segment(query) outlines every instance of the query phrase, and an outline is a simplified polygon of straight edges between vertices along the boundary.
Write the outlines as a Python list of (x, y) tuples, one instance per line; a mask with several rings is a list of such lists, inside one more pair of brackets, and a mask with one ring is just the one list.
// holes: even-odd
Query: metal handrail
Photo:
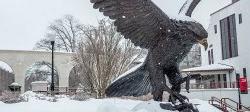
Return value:
[[(209, 103), (213, 105), (214, 103), (212, 102), (215, 102), (219, 103), (221, 108), (223, 111), (227, 111), (227, 108), (229, 108), (237, 112), (243, 111), (239, 109), (240, 105), (238, 102), (237, 102), (229, 98), (224, 98), (220, 99), (215, 97), (211, 97), (211, 100), (209, 100)], [(227, 100), (232, 102), (236, 104), (237, 106), (236, 107), (227, 103)], [(244, 109), (246, 111), (250, 111), (250, 108), (247, 107), (243, 105), (241, 105)]]
[(235, 107), (227, 103), (225, 103), (227, 102), (222, 100), (224, 99), (221, 99), (222, 105), (221, 104), (222, 108), (227, 109), (225, 108), (229, 108), (235, 111), (236, 111), (240, 110), (237, 108), (239, 107), (237, 103), (237, 107)]
[[(237, 82), (211, 82), (213, 83), (209, 82), (199, 82), (201, 83), (190, 84), (190, 89), (210, 89), (225, 88), (236, 88), (238, 87)], [(186, 86), (185, 84), (182, 84), (182, 88), (183, 90)], [(248, 88), (250, 88), (250, 81), (248, 84)]]
[[(220, 104), (218, 105), (222, 108), (220, 109), (223, 109), (223, 111), (226, 111), (226, 108), (223, 108), (222, 105), (225, 105), (220, 99), (215, 97), (211, 97), (211, 100), (210, 100), (209, 99), (209, 104), (210, 104), (212, 104), (213, 106), (214, 102), (214, 101), (218, 103)], [(210, 103), (210, 102), (210, 101), (212, 102)]]
[(241, 104), (241, 105), (237, 102), (232, 99), (228, 98), (223, 98), (220, 100), (224, 100), (225, 103), (227, 99), (228, 100), (236, 104), (237, 104), (237, 110), (241, 110), (239, 108), (240, 106), (244, 108), (245, 110), (250, 111), (250, 108), (245, 106)]

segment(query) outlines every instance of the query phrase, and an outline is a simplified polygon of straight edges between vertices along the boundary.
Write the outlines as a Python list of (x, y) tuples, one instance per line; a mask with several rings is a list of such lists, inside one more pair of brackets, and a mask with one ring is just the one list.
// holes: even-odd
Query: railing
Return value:
[[(216, 82), (218, 83), (212, 82), (202, 82), (200, 83), (190, 84), (190, 89), (209, 89), (224, 88), (238, 88), (238, 86), (236, 82), (230, 82), (232, 83), (228, 82)], [(186, 85), (184, 84), (182, 84), (182, 89), (184, 89)], [(248, 84), (248, 88), (250, 88), (250, 81)]]
[[(86, 89), (76, 88), (62, 87), (55, 87), (53, 93), (56, 94), (62, 94), (69, 95), (73, 95), (77, 93), (77, 91), (89, 91)], [(52, 92), (48, 86), (47, 89), (42, 91), (34, 91), (32, 92), (47, 94), (51, 94)]]
[[(250, 111), (250, 108), (247, 107), (243, 105), (241, 105), (239, 103), (229, 98), (225, 98), (219, 99), (215, 97), (211, 97), (211, 100), (209, 100), (209, 104), (213, 105), (214, 107), (216, 102), (217, 104), (218, 102), (219, 107), (216, 107), (222, 110), (223, 112), (227, 112), (228, 110), (229, 109), (230, 109), (237, 112), (241, 112)], [(240, 107), (240, 105), (241, 106), (241, 110)]]
[(211, 100), (209, 100), (209, 104), (214, 104), (214, 102), (218, 102), (216, 103), (221, 104), (221, 100), (215, 97), (211, 97)]
[[(237, 102), (229, 98), (223, 98), (220, 100), (226, 104), (229, 104), (226, 102), (229, 102), (236, 105), (236, 107), (235, 106), (232, 108), (237, 108), (235, 109), (240, 112), (243, 111), (250, 111), (250, 108), (245, 106), (241, 104), (241, 105)], [(229, 108), (230, 108), (230, 107), (229, 106)]]

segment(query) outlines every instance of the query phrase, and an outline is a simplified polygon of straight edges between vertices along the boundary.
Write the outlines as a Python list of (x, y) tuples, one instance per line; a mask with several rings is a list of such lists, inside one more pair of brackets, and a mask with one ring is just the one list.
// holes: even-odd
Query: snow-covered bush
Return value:
[(153, 97), (149, 92), (149, 94), (137, 97), (129, 96), (122, 96), (121, 99), (128, 99), (135, 100), (148, 101), (153, 99)]
[(30, 100), (44, 100), (52, 102), (56, 102), (57, 100), (57, 99), (66, 97), (67, 96), (62, 97), (62, 95), (53, 97), (50, 97), (43, 94), (38, 94), (31, 91), (28, 91), (26, 92), (20, 96), (23, 100), (24, 98), (24, 101), (28, 102)]
[(77, 91), (76, 94), (71, 97), (72, 100), (85, 101), (86, 100), (94, 97), (94, 95), (92, 95), (90, 91), (86, 91), (82, 90), (81, 91)]
[(89, 94), (85, 92), (79, 92), (77, 93), (70, 98), (73, 100), (84, 101), (90, 98), (91, 98)]
[(93, 98), (97, 95), (95, 95), (92, 93), (91, 93), (90, 89), (86, 87), (81, 84), (80, 83), (76, 91), (75, 95), (74, 95), (70, 98), (73, 100), (84, 101), (90, 98)]
[(20, 93), (18, 92), (4, 91), (3, 93), (2, 91), (2, 96), (0, 96), (0, 101), (4, 102), (5, 103), (11, 103), (9, 104), (13, 103), (17, 103), (25, 101), (21, 96), (20, 98)]

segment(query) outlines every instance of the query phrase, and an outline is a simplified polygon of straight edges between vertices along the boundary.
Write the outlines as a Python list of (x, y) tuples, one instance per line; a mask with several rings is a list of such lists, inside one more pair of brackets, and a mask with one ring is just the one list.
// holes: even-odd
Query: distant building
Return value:
[(202, 63), (201, 67), (198, 67), (187, 69), (182, 70), (183, 73), (188, 73), (194, 75), (196, 79), (196, 83), (207, 83), (201, 87), (205, 88), (227, 88), (236, 86), (236, 74), (240, 74), (242, 78), (243, 77), (247, 77), (250, 81), (250, 48), (249, 50), (250, 42), (250, 14), (249, 9), (250, 11), (249, 3), (250, 5), (250, 0), (232, 0), (232, 4), (229, 5), (211, 14), (211, 18), (210, 23), (208, 30), (209, 35), (208, 39), (209, 47), (207, 50), (201, 49), (201, 57)]
[(31, 90), (35, 92), (47, 92), (48, 90), (49, 83), (46, 81), (36, 81), (31, 83), (31, 87), (32, 89)]

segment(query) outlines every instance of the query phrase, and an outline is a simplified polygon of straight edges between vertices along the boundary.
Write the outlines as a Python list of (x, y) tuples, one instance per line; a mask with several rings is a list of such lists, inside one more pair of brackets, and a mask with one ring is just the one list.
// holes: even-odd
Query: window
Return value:
[(227, 88), (227, 78), (226, 74), (223, 74), (224, 87), (225, 88)]
[(210, 56), (211, 54), (209, 49), (208, 53), (208, 57), (209, 65), (211, 65), (211, 60)]
[(221, 32), (221, 36), (222, 52), (222, 58), (225, 59), (226, 59), (238, 56), (238, 51), (237, 38), (236, 29), (235, 14), (234, 14), (230, 16), (225, 18), (220, 21)]
[(214, 64), (214, 58), (213, 53), (213, 49), (209, 50), (208, 51), (208, 57), (209, 65)]
[(243, 76), (246, 77), (247, 77), (246, 70), (246, 68), (243, 68)]
[(218, 88), (221, 88), (221, 78), (219, 73), (218, 78)]
[(243, 23), (242, 22), (242, 14), (239, 14), (239, 24)]
[(216, 35), (217, 33), (217, 25), (214, 25), (214, 31)]
[(214, 55), (213, 57), (214, 52), (213, 54), (213, 49), (211, 49), (211, 54), (210, 59), (211, 57), (211, 63), (214, 64)]

